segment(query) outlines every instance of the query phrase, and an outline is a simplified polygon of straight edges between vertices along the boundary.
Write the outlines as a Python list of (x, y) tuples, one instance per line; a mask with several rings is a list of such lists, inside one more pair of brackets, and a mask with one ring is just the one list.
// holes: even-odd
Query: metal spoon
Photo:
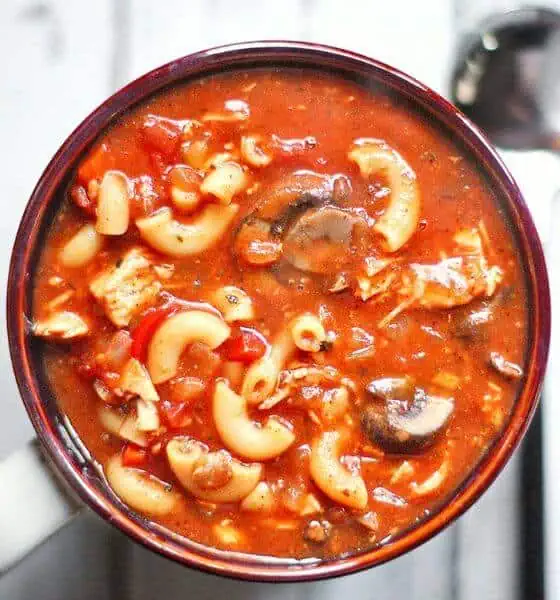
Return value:
[(560, 150), (560, 14), (545, 9), (525, 8), (494, 16), (482, 24), (480, 31), (466, 39), (459, 51), (458, 58), (452, 77), (452, 99), (457, 106), (485, 131), (492, 141), (501, 148), (514, 149), (549, 149)]
[[(480, 32), (468, 38), (460, 49), (452, 80), (452, 99), (457, 106), (485, 131), (491, 140), (500, 148), (521, 151), (548, 150), (560, 157), (560, 25), (560, 15), (547, 9), (526, 8), (496, 16), (483, 23)], [(545, 385), (545, 402), (536, 417), (525, 441), (521, 462), (521, 491), (524, 507), (520, 522), (523, 550), (521, 593), (524, 597), (545, 597), (555, 600), (560, 598), (560, 516), (557, 509), (560, 504), (560, 487), (557, 476), (557, 468), (560, 451), (556, 427), (560, 419), (560, 408), (555, 397), (560, 386), (560, 374), (556, 375), (560, 361), (560, 330), (554, 320), (549, 363), (551, 367)], [(560, 264), (560, 199), (557, 192), (549, 215), (550, 233), (547, 250), (553, 307), (560, 307), (560, 273), (556, 273)], [(550, 169), (542, 168), (530, 175), (537, 178), (554, 176)], [(544, 488), (544, 501), (539, 492)], [(544, 562), (541, 556), (544, 541)]]

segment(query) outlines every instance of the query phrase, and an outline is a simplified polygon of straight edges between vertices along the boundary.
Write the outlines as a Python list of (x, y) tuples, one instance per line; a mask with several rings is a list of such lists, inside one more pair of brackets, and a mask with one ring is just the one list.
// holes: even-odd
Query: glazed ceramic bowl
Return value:
[[(403, 554), (435, 535), (465, 511), (488, 487), (502, 469), (526, 431), (538, 401), (547, 357), (550, 331), (550, 305), (547, 274), (541, 246), (531, 216), (515, 182), (484, 135), (448, 102), (420, 83), (393, 68), (366, 57), (335, 48), (296, 42), (254, 42), (211, 49), (178, 59), (147, 74), (116, 93), (85, 119), (64, 143), (45, 170), (28, 203), (15, 241), (7, 289), (9, 341), (14, 368), (22, 398), (42, 446), (56, 470), (82, 500), (105, 519), (148, 548), (191, 567), (242, 579), (276, 581), (303, 581), (348, 574), (377, 565)], [(524, 386), (504, 429), (479, 463), (450, 498), (422, 522), (373, 549), (337, 559), (296, 561), (235, 553), (204, 546), (176, 535), (134, 514), (117, 501), (104, 480), (100, 469), (89, 456), (58, 407), (46, 383), (38, 345), (29, 334), (28, 319), (32, 312), (32, 290), (34, 271), (44, 235), (57, 209), (61, 188), (67, 182), (72, 170), (100, 133), (125, 111), (166, 87), (176, 83), (227, 70), (275, 66), (303, 67), (327, 71), (399, 97), (439, 126), (476, 161), (502, 204), (518, 242), (526, 271), (531, 317), (528, 351), (528, 370)]]

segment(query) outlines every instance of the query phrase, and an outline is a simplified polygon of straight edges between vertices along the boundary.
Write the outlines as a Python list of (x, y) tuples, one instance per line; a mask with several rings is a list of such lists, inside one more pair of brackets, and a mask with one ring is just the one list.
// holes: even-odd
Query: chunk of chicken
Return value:
[(63, 311), (54, 314), (45, 319), (41, 320), (35, 322), (32, 330), (34, 335), (52, 340), (58, 340), (62, 341), (75, 339), (86, 336), (89, 332), (89, 326), (85, 320), (75, 313), (68, 311)]
[(502, 271), (497, 267), (488, 267), (485, 258), (453, 257), (431, 265), (412, 264), (411, 268), (414, 276), (413, 293), (417, 300), (418, 305), (427, 308), (448, 308), (465, 304), (469, 302), (478, 296), (491, 296), (503, 277)]
[(359, 276), (357, 280), (357, 289), (355, 293), (365, 301), (376, 295), (384, 299), (389, 293), (398, 295), (402, 301), (378, 323), (378, 327), (384, 327), (403, 311), (409, 308), (446, 309), (464, 305), (479, 297), (490, 298), (495, 294), (499, 284), (503, 281), (504, 273), (498, 265), (490, 265), (484, 253), (484, 245), (478, 229), (458, 231), (453, 238), (455, 246), (450, 257), (444, 257), (438, 262), (429, 264), (415, 263), (404, 265), (392, 264), (392, 271), (387, 271), (386, 266), (382, 261), (377, 261), (384, 265), (374, 278)]
[(431, 265), (412, 264), (411, 268), (414, 275), (414, 294), (419, 305), (426, 308), (447, 308), (466, 304), (478, 296), (492, 297), (503, 278), (503, 271), (497, 266), (489, 266), (488, 261), (484, 254), (484, 248), (479, 229), (464, 229), (458, 231), (453, 238), (456, 246), (453, 252), (454, 256)]
[(127, 327), (134, 315), (139, 313), (147, 306), (154, 302), (162, 287), (153, 270), (151, 261), (147, 258), (140, 248), (133, 248), (113, 267), (105, 270), (98, 274), (90, 283), (90, 290), (94, 296), (102, 305), (108, 318), (118, 327)]

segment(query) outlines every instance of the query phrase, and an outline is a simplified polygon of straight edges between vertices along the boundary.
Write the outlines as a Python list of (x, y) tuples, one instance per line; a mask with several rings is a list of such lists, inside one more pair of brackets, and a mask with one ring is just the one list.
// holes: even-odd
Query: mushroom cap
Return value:
[(350, 250), (352, 242), (354, 227), (357, 221), (357, 217), (351, 213), (337, 207), (328, 205), (321, 208), (307, 210), (299, 217), (285, 235), (283, 257), (299, 270), (316, 273), (332, 273), (338, 271), (346, 265), (351, 258)]
[(411, 401), (400, 394), (410, 394), (411, 378), (386, 378), (369, 383), (368, 390), (380, 399), (379, 390), (386, 391), (383, 404), (371, 402), (366, 404), (361, 411), (361, 425), (365, 433), (371, 441), (391, 453), (408, 453), (422, 450), (434, 442), (437, 437), (445, 428), (454, 410), (454, 399), (432, 395), (420, 388), (414, 389)]
[(317, 207), (329, 203), (339, 204), (344, 202), (350, 193), (350, 184), (348, 179), (341, 175), (331, 175), (319, 174), (312, 171), (296, 171), (285, 176), (262, 188), (259, 192), (260, 198), (256, 204), (256, 211), (260, 217), (275, 223), (277, 227), (288, 224), (293, 221), (292, 217), (311, 207)]

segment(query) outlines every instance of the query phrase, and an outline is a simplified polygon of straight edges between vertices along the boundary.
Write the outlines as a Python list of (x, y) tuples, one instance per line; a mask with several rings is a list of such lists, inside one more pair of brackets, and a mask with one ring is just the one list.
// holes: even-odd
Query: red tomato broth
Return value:
[[(220, 242), (199, 255), (180, 259), (162, 256), (144, 245), (133, 222), (123, 236), (111, 236), (94, 259), (82, 269), (65, 268), (58, 259), (60, 249), (90, 217), (69, 200), (64, 202), (48, 236), (35, 281), (35, 319), (40, 320), (52, 312), (47, 305), (68, 290), (73, 294), (61, 307), (87, 318), (92, 335), (64, 346), (45, 345), (45, 362), (49, 380), (60, 405), (95, 458), (103, 465), (128, 443), (106, 432), (97, 419), (98, 398), (89, 380), (79, 375), (78, 365), (94, 360), (116, 329), (87, 288), (93, 276), (116, 263), (129, 248), (141, 245), (157, 263), (174, 264), (175, 271), (162, 287), (170, 296), (193, 303), (211, 303), (214, 291), (224, 285), (238, 285), (252, 298), (256, 318), (244, 324), (271, 342), (294, 315), (307, 312), (320, 316), (325, 329), (336, 332), (334, 343), (313, 357), (298, 351), (292, 361), (332, 365), (355, 383), (357, 394), (351, 393), (349, 414), (355, 424), (342, 455), (362, 457), (360, 470), (369, 494), (367, 510), (377, 513), (378, 529), (372, 532), (356, 521), (358, 512), (329, 499), (314, 483), (307, 468), (309, 446), (322, 430), (304, 408), (306, 401), (281, 402), (269, 411), (250, 410), (251, 416), (260, 421), (270, 413), (290, 423), (297, 439), (283, 455), (264, 463), (263, 481), (284, 485), (278, 496), (300, 490), (316, 495), (324, 512), (300, 518), (280, 500), (270, 516), (241, 511), (238, 504), (213, 505), (193, 499), (179, 484), (165, 460), (165, 442), (178, 434), (194, 437), (215, 451), (225, 447), (212, 419), (211, 402), (214, 374), (204, 373), (205, 392), (187, 404), (191, 421), (153, 437), (153, 443), (162, 442), (159, 452), (148, 458), (149, 471), (181, 492), (182, 500), (171, 514), (152, 518), (187, 537), (206, 544), (253, 553), (302, 558), (310, 556), (333, 557), (367, 548), (400, 532), (427, 516), (457, 488), (497, 436), (516, 398), (520, 382), (506, 379), (487, 365), (488, 351), (500, 351), (511, 362), (523, 365), (527, 333), (526, 291), (521, 261), (513, 239), (493, 193), (468, 157), (423, 117), (398, 102), (332, 76), (308, 72), (281, 70), (229, 74), (212, 77), (168, 90), (131, 112), (105, 133), (92, 152), (96, 162), (78, 172), (91, 176), (97, 166), (121, 170), (130, 178), (149, 177), (156, 196), (152, 204), (134, 216), (149, 214), (161, 206), (169, 206), (168, 173), (172, 166), (183, 164), (178, 145), (157, 140), (166, 153), (153, 151), (141, 126), (150, 115), (185, 123), (187, 119), (200, 119), (206, 112), (223, 113), (226, 100), (243, 100), (250, 108), (250, 118), (236, 123), (203, 122), (213, 152), (224, 152), (224, 144), (239, 145), (240, 135), (257, 133), (269, 142), (273, 160), (266, 168), (250, 168), (250, 180), (261, 185), (253, 194), (241, 193), (233, 199), (241, 208)], [(484, 300), (475, 299), (463, 308), (436, 309), (411, 308), (402, 312), (385, 328), (376, 324), (396, 306), (394, 297), (378, 303), (365, 302), (348, 291), (327, 293), (319, 276), (300, 277), (289, 270), (282, 285), (269, 265), (247, 266), (232, 250), (238, 225), (264, 200), (260, 191), (300, 168), (322, 174), (344, 174), (353, 188), (344, 208), (363, 208), (371, 220), (378, 219), (387, 208), (386, 180), (382, 175), (366, 182), (347, 155), (356, 138), (380, 138), (402, 155), (416, 175), (422, 198), (421, 221), (410, 241), (395, 253), (402, 264), (439, 262), (442, 252), (452, 256), (454, 232), (475, 227), (483, 220), (490, 242), (488, 263), (499, 266), (505, 274), (499, 288), (513, 288), (514, 294), (494, 314), (486, 339), (469, 341), (452, 335), (453, 314), (462, 310), (476, 311)], [(443, 370), (461, 377), (461, 385), (451, 393), (455, 401), (454, 412), (444, 432), (423, 452), (391, 455), (369, 441), (359, 426), (360, 408), (370, 400), (364, 388), (373, 379), (407, 374), (415, 378), (418, 385), (433, 389), (432, 378)], [(448, 459), (449, 470), (434, 494), (414, 495), (410, 482), (423, 483)], [(326, 520), (332, 525), (327, 541), (321, 545), (303, 538), (304, 527), (313, 519)], [(366, 253), (385, 257), (378, 235), (360, 243), (347, 271), (354, 272)], [(241, 533), (241, 541), (231, 546), (218, 537), (213, 526), (226, 520)], [(310, 135), (317, 141), (292, 154), (273, 140), (302, 140)], [(381, 501), (372, 491), (384, 487), (405, 503), (401, 506)], [(182, 359), (178, 377), (199, 377), (199, 368)], [(413, 467), (413, 474), (393, 481), (394, 472), (405, 460)], [(131, 335), (151, 311), (149, 307), (131, 320)], [(370, 335), (372, 347), (361, 357), (348, 359), (349, 354), (360, 350)], [(485, 402), (484, 397), (494, 392), (488, 383), (499, 386), (503, 395)], [(156, 385), (163, 401), (170, 384)], [(98, 144), (105, 144), (109, 156), (99, 157)], [(165, 306), (170, 297), (160, 298), (154, 307)], [(53, 276), (63, 280), (53, 286)]]

